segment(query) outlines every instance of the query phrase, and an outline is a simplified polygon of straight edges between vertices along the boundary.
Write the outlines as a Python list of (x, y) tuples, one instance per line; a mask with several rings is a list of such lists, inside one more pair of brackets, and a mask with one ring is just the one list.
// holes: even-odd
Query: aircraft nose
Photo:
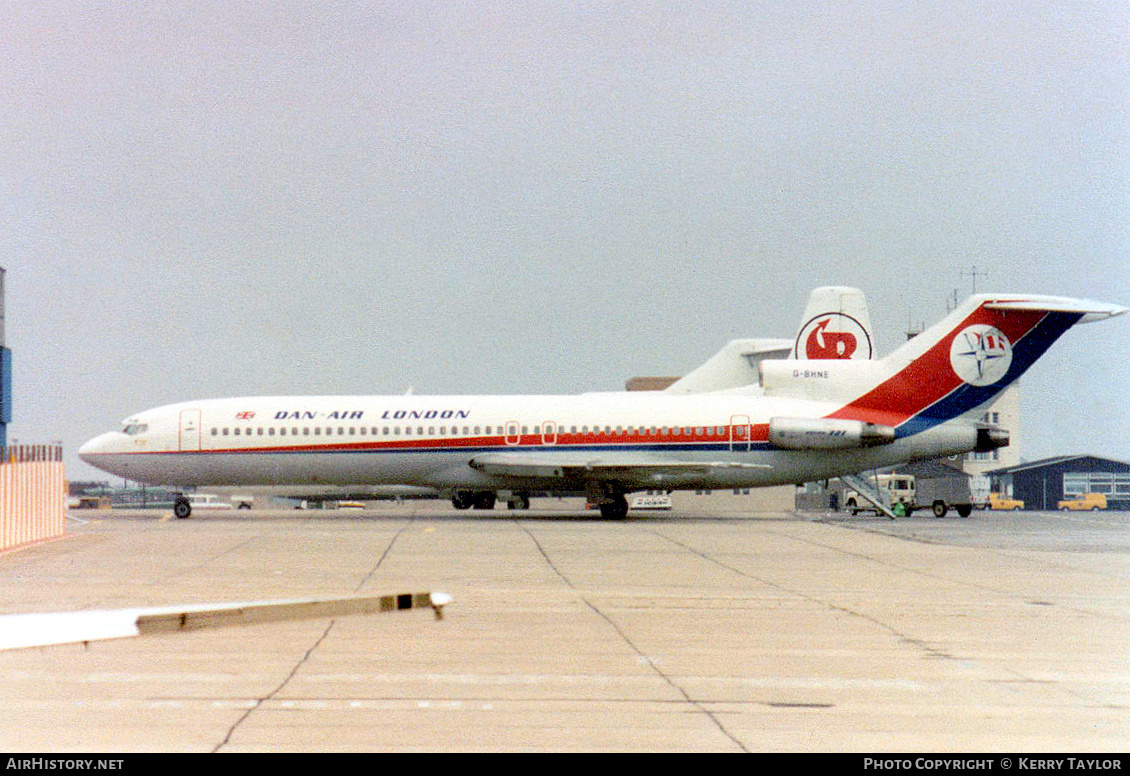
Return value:
[(85, 462), (91, 464), (96, 465), (99, 456), (112, 451), (116, 438), (121, 436), (120, 432), (107, 432), (89, 440), (80, 447), (78, 453), (79, 458)]

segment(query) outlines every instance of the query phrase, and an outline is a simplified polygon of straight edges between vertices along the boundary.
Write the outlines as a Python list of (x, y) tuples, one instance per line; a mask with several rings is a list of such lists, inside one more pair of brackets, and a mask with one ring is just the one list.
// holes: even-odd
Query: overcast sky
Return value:
[[(14, 439), (64, 442), (71, 479), (106, 478), (75, 457), (79, 444), (140, 409), (193, 398), (259, 394), (544, 393), (620, 390), (629, 375), (683, 375), (734, 337), (793, 336), (811, 287), (836, 283), (866, 290), (881, 354), (898, 345), (907, 327), (939, 320), (954, 297), (977, 290), (1061, 294), (1130, 305), (1130, 8), (1126, 2), (465, 2), (5, 2), (0, 7), (0, 265), (7, 268), (7, 341), (15, 356)], [(1130, 461), (1130, 317), (1072, 330), (1023, 380), (1023, 457), (1089, 452)]]

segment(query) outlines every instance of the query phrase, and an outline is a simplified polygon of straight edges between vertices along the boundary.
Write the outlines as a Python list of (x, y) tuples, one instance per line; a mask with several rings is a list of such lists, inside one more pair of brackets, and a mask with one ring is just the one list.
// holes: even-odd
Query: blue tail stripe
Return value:
[(906, 421), (897, 428), (896, 437), (905, 437), (922, 432), (953, 419), (990, 401), (1024, 373), (1034, 362), (1040, 358), (1055, 341), (1080, 320), (1082, 313), (1049, 312), (1032, 330), (1013, 346), (1013, 357), (1009, 370), (1001, 380), (994, 384), (986, 386), (963, 384), (949, 394)]

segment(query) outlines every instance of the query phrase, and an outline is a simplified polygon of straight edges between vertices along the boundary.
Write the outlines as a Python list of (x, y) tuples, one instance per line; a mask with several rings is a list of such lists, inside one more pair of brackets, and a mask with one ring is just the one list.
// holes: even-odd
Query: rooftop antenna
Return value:
[(954, 289), (952, 293), (952, 298), (947, 298), (946, 305), (946, 309), (947, 313), (951, 312), (959, 306), (959, 293), (958, 289)]
[(965, 277), (969, 276), (972, 277), (972, 293), (977, 294), (977, 280), (978, 276), (987, 277), (987, 271), (979, 271), (975, 264), (973, 265), (968, 272), (963, 269), (959, 272), (961, 277)]

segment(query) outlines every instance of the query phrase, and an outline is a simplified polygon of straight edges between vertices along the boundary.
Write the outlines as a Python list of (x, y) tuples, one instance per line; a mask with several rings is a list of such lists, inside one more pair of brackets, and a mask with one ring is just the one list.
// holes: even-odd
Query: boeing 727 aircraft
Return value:
[[(980, 409), (1029, 368), (1070, 326), (1123, 314), (1126, 309), (1091, 301), (1046, 296), (982, 295), (972, 297), (937, 324), (881, 359), (855, 358), (860, 344), (849, 331), (812, 321), (807, 348), (826, 355), (823, 360), (760, 360), (758, 384), (712, 391), (599, 393), (564, 396), (398, 396), (266, 397), (203, 400), (159, 407), (127, 418), (122, 429), (98, 436), (80, 448), (80, 458), (103, 470), (138, 482), (179, 487), (208, 486), (397, 484), (430, 487), (450, 495), (456, 508), (492, 505), (498, 491), (586, 492), (607, 519), (623, 519), (631, 491), (755, 487), (819, 480), (913, 460), (983, 451), (1008, 444), (1004, 431), (979, 423)], [(187, 498), (174, 508), (178, 518), (189, 515)]]

